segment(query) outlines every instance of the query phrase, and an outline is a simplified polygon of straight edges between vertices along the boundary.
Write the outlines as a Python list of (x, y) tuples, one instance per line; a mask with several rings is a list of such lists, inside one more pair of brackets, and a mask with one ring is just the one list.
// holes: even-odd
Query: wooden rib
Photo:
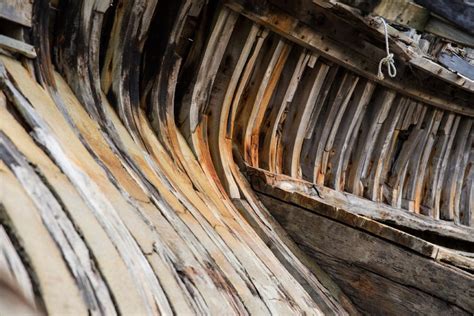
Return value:
[[(415, 171), (415, 174), (412, 179), (413, 185), (411, 188), (411, 192), (406, 192), (410, 195), (406, 199), (414, 201), (414, 211), (420, 214), (420, 208), (422, 197), (422, 188), (428, 166), (429, 159), (431, 155), (433, 148), (435, 140), (435, 136), (439, 129), (444, 113), (439, 111), (437, 111), (435, 115), (434, 121), (426, 141), (424, 149), (422, 154), (420, 158), (420, 162), (418, 166)], [(407, 188), (410, 189), (410, 186)]]
[(268, 32), (263, 32), (263, 36), (265, 40), (259, 54), (256, 59), (250, 76), (245, 84), (245, 88), (241, 91), (242, 95), (239, 96), (240, 102), (236, 111), (239, 114), (235, 117), (233, 138), (235, 144), (238, 146), (243, 156), (247, 161), (251, 161), (251, 132), (257, 115), (259, 111), (261, 100), (271, 77), (273, 69), (280, 56), (283, 51), (284, 43), (272, 36), (268, 36)]
[(332, 39), (303, 24), (302, 22), (271, 6), (266, 10), (264, 14), (246, 9), (241, 3), (241, 0), (228, 0), (227, 6), (256, 22), (265, 26), (284, 37), (289, 39), (302, 46), (312, 50), (334, 62), (342, 64), (348, 69), (356, 73), (376, 82), (381, 85), (394, 90), (407, 96), (445, 110), (456, 112), (470, 117), (474, 116), (474, 110), (469, 109), (469, 104), (462, 100), (453, 101), (451, 97), (435, 95), (433, 91), (428, 91), (414, 82), (404, 82), (387, 78), (381, 80), (377, 78), (377, 62), (352, 51), (348, 51), (346, 47)]
[[(466, 167), (468, 163), (469, 157), (473, 147), (474, 137), (474, 128), (472, 123), (471, 128), (467, 135), (465, 145), (460, 154), (460, 160), (459, 165), (457, 165), (458, 170), (457, 171), (458, 173), (455, 179), (454, 188), (451, 189), (452, 191), (450, 198), (450, 202), (451, 200), (453, 209), (455, 223), (460, 223), (460, 202), (463, 184), (466, 172)], [(472, 210), (468, 209), (464, 211), (470, 212)]]
[(319, 121), (321, 123), (314, 132), (321, 135), (318, 137), (313, 137), (314, 145), (316, 149), (315, 153), (314, 168), (314, 178), (316, 183), (323, 185), (328, 166), (327, 162), (330, 154), (329, 150), (333, 143), (335, 135), (339, 127), (342, 117), (351, 98), (359, 78), (349, 73), (345, 73), (343, 78), (335, 95), (331, 97), (328, 101), (326, 110), (321, 113)]
[(427, 168), (426, 175), (423, 186), (423, 195), (420, 207), (420, 213), (431, 216), (434, 218), (439, 218), (439, 212), (435, 211), (440, 209), (435, 206), (436, 189), (439, 176), (442, 172), (441, 168), (443, 163), (443, 159), (447, 150), (449, 152), (448, 146), (452, 141), (453, 137), (450, 137), (452, 130), (456, 131), (460, 118), (454, 114), (450, 113), (446, 113), (443, 117), (434, 142), (433, 148)]
[(190, 133), (194, 132), (199, 122), (200, 116), (207, 111), (207, 101), (224, 52), (230, 38), (232, 31), (237, 19), (237, 14), (231, 10), (227, 10), (223, 8), (220, 12), (206, 48), (203, 58), (200, 62), (200, 67), (196, 78), (196, 82), (191, 92), (184, 97), (183, 104), (189, 104), (189, 110), (183, 109), (181, 113), (187, 113), (187, 118), (181, 117), (180, 122), (184, 123), (185, 120)]
[(423, 135), (423, 130), (420, 129), (426, 112), (426, 107), (418, 103), (412, 101), (413, 113), (411, 117), (407, 116), (410, 111), (407, 112), (403, 122), (402, 123), (402, 128), (407, 127), (404, 138), (399, 132), (399, 135), (394, 153), (393, 162), (389, 173), (389, 177), (384, 190), (385, 197), (393, 207), (402, 207), (402, 201), (404, 181), (407, 171), (409, 162)]
[(425, 116), (424, 121), (421, 126), (422, 134), (414, 152), (411, 153), (405, 176), (403, 183), (402, 193), (403, 195), (402, 199), (403, 208), (404, 208), (410, 211), (415, 211), (420, 212), (416, 205), (416, 201), (419, 198), (416, 196), (417, 184), (419, 178), (423, 179), (424, 173), (420, 168), (424, 169), (426, 162), (431, 151), (432, 142), (431, 135), (432, 133), (436, 134), (443, 113), (439, 111), (435, 110), (430, 110)]
[(292, 101), (302, 77), (303, 72), (309, 60), (310, 56), (306, 51), (302, 51), (299, 56), (287, 88), (280, 104), (276, 106), (277, 111), (275, 113), (274, 122), (270, 133), (265, 136), (263, 151), (268, 153), (268, 157), (269, 170), (281, 171), (281, 138), (282, 128), (288, 108), (289, 103)]
[[(231, 113), (231, 108), (235, 92), (239, 84), (239, 79), (244, 70), (247, 61), (249, 60), (252, 48), (254, 47), (259, 29), (255, 24), (248, 22), (247, 26), (251, 28), (246, 34), (243, 27), (236, 26), (238, 35), (245, 37), (241, 41), (238, 36), (236, 40), (244, 46), (234, 45), (228, 45), (231, 50), (228, 54), (229, 59), (235, 61), (235, 65), (231, 74), (228, 83), (225, 94), (221, 94), (222, 98), (220, 102), (216, 101), (216, 105), (220, 109), (214, 111), (211, 108), (211, 122), (209, 134), (210, 141), (209, 146), (214, 163), (214, 167), (221, 180), (222, 184), (231, 198), (237, 198), (240, 194), (232, 174), (231, 175), (230, 158), (232, 155), (232, 143), (231, 138), (227, 136), (228, 128), (232, 128), (233, 123), (230, 119)], [(214, 119), (217, 120), (217, 115), (213, 113), (220, 113), (218, 125), (213, 125)], [(210, 129), (214, 129), (213, 133)]]
[(262, 81), (257, 95), (255, 101), (255, 105), (250, 116), (244, 139), (245, 154), (252, 165), (258, 166), (259, 162), (258, 156), (259, 138), (259, 133), (262, 122), (269, 103), (277, 83), (279, 80), (291, 48), (289, 44), (279, 39), (275, 52), (275, 55), (269, 63), (268, 66), (269, 68)]
[(463, 184), (461, 196), (459, 217), (460, 219), (460, 223), (464, 225), (474, 227), (474, 150), (471, 149), (470, 156), (468, 163), (466, 167), (465, 176)]
[(300, 156), (307, 127), (310, 121), (311, 113), (313, 112), (317, 97), (323, 84), (329, 69), (329, 65), (319, 62), (313, 67), (307, 69), (303, 75), (302, 81), (296, 93), (296, 96), (289, 107), (289, 112), (282, 132), (283, 154), (283, 173), (290, 175), (296, 178), (301, 178), (300, 163)]

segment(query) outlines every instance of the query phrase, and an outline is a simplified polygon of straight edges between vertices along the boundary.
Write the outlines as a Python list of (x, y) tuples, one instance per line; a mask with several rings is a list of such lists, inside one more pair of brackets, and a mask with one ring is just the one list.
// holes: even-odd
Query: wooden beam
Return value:
[(0, 3), (0, 18), (4, 19), (23, 25), (27, 27), (32, 27), (32, 5), (33, 7), (32, 1), (28, 0), (2, 0)]
[(425, 27), (424, 31), (449, 40), (461, 45), (465, 46), (474, 47), (474, 36), (457, 28), (445, 20), (433, 15), (431, 15)]
[(5, 36), (0, 34), (0, 48), (2, 48), (14, 53), (18, 53), (23, 55), (29, 58), (36, 58), (36, 54), (35, 49), (33, 46), (18, 40)]
[[(461, 241), (473, 251), (474, 249), (474, 229), (469, 227), (462, 227), (449, 222), (441, 222), (434, 219), (409, 212), (380, 203), (376, 203), (360, 197), (347, 193), (339, 192), (329, 188), (311, 183), (303, 180), (296, 180), (290, 177), (283, 175), (279, 175), (257, 168), (247, 167), (247, 174), (254, 189), (260, 192), (274, 196), (291, 203), (296, 204), (311, 210), (319, 214), (335, 218), (350, 216), (350, 214), (363, 216), (390, 225), (411, 231), (417, 231), (424, 234), (429, 233), (435, 236), (445, 238), (454, 242)], [(320, 207), (325, 204), (328, 207)]]
[[(348, 289), (348, 283), (354, 282), (355, 277), (362, 278), (360, 282), (349, 287), (348, 294), (358, 302), (361, 309), (368, 308), (384, 314), (402, 314), (405, 308), (422, 313), (437, 314), (443, 312), (465, 314), (474, 309), (474, 275), (453, 266), (438, 262), (435, 258), (426, 257), (382, 238), (374, 231), (378, 229), (384, 233), (385, 226), (358, 217), (349, 223), (339, 222), (298, 206), (264, 194), (259, 194), (259, 198), (291, 236), (306, 252), (325, 268), (333, 267), (327, 270), (333, 277), (337, 274), (343, 274), (335, 280), (344, 289)], [(402, 295), (408, 300), (401, 304), (395, 304), (396, 298), (400, 297), (401, 291), (409, 291), (411, 295)], [(355, 227), (372, 224), (374, 232), (368, 233)], [(383, 298), (377, 306), (373, 306), (374, 298), (373, 293)], [(382, 285), (373, 279), (379, 277), (384, 280)]]

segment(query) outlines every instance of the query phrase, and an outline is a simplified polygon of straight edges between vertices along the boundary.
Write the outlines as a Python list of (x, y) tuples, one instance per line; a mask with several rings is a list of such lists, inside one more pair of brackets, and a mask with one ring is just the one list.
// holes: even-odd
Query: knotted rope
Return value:
[(387, 71), (390, 77), (393, 78), (396, 76), (397, 72), (394, 61), (394, 57), (393, 53), (390, 53), (389, 48), (388, 34), (387, 25), (384, 19), (380, 17), (380, 21), (381, 20), (384, 27), (385, 37), (386, 53), (387, 53), (386, 57), (382, 58), (379, 63), (378, 68), (378, 73), (377, 77), (381, 80), (385, 79), (384, 78), (384, 75), (382, 71), (382, 68), (383, 64), (387, 65)]

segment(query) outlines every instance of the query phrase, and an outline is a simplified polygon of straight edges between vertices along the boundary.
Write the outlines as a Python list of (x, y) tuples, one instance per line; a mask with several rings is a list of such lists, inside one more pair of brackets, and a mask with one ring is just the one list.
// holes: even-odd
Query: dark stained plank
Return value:
[[(312, 250), (346, 265), (347, 269), (343, 276), (353, 275), (346, 282), (358, 275), (358, 271), (363, 270), (372, 278), (382, 277), (387, 282), (383, 285), (390, 287), (388, 293), (393, 294), (400, 285), (405, 293), (413, 291), (412, 297), (428, 295), (434, 304), (422, 304), (415, 298), (409, 301), (408, 305), (419, 305), (420, 309), (426, 312), (432, 308), (437, 313), (444, 311), (449, 311), (453, 313), (467, 314), (474, 309), (474, 275), (448, 265), (436, 262), (432, 259), (421, 256), (376, 236), (368, 234), (352, 227), (327, 218), (277, 199), (262, 194), (258, 196), (296, 242)], [(379, 292), (386, 300), (391, 299), (384, 295), (384, 286), (367, 278), (363, 279), (371, 283), (374, 292)], [(401, 312), (394, 303), (379, 307), (382, 311)], [(366, 299), (373, 300), (372, 296), (365, 292)], [(355, 271), (351, 270), (350, 266), (356, 266)], [(327, 260), (323, 266), (329, 265)]]

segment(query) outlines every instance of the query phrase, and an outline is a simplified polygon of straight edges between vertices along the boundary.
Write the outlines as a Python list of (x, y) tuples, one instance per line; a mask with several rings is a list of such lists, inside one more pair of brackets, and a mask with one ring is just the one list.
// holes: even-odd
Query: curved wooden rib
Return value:
[[(31, 283), (39, 306), (44, 306), (47, 313), (108, 315), (119, 314), (357, 314), (354, 306), (325, 273), (307, 259), (268, 212), (240, 169), (246, 164), (306, 181), (304, 190), (331, 192), (338, 198), (328, 199), (334, 209), (344, 200), (351, 200), (360, 212), (365, 202), (380, 221), (396, 215), (396, 225), (434, 232), (445, 224), (446, 237), (456, 239), (463, 245), (472, 243), (474, 176), (474, 113), (464, 91), (458, 99), (446, 94), (447, 88), (431, 94), (412, 79), (380, 81), (372, 71), (376, 63), (353, 51), (353, 43), (347, 48), (271, 6), (249, 9), (238, 1), (123, 1), (109, 8), (109, 1), (80, 1), (58, 7), (54, 21), (49, 21), (48, 1), (37, 0), (34, 5), (33, 38), (38, 58), (24, 63), (0, 54), (0, 220), (0, 240), (12, 239), (17, 252), (24, 256), (26, 272), (21, 269), (16, 281), (26, 296), (31, 296)], [(377, 57), (382, 52), (372, 44), (371, 50)], [(18, 214), (18, 201), (24, 209)]]

